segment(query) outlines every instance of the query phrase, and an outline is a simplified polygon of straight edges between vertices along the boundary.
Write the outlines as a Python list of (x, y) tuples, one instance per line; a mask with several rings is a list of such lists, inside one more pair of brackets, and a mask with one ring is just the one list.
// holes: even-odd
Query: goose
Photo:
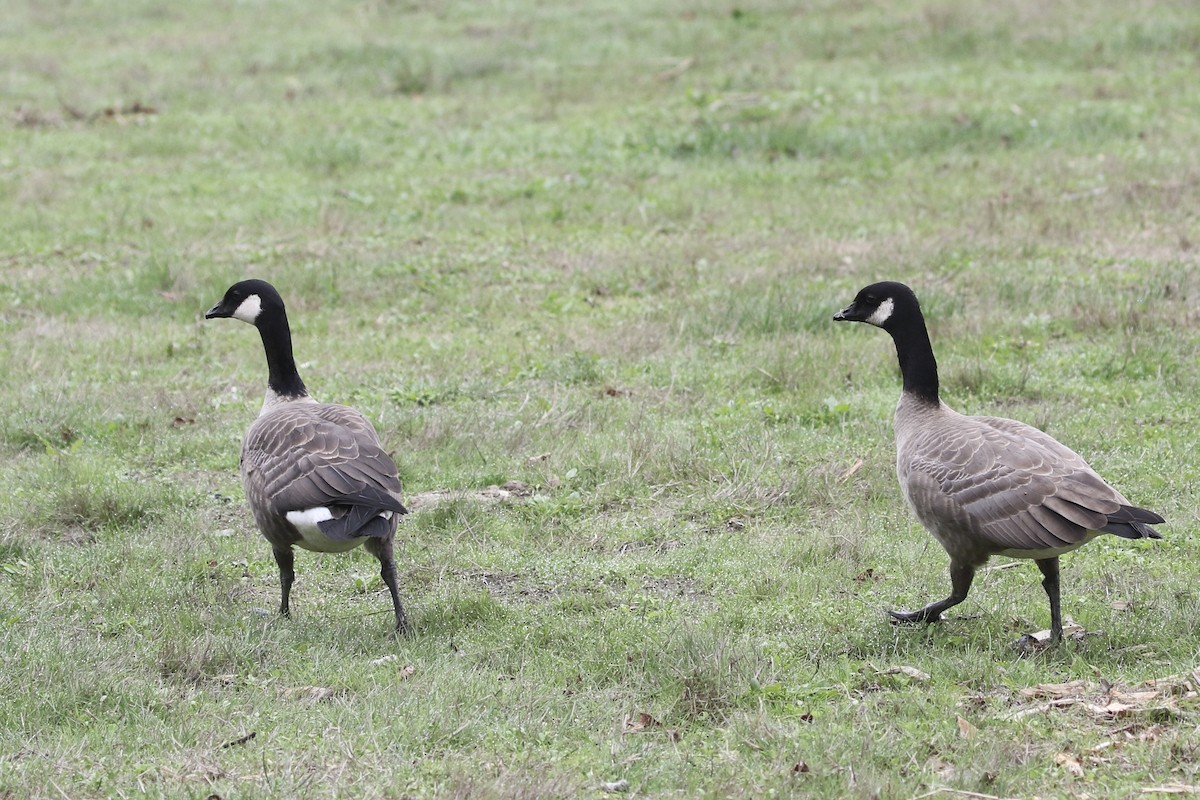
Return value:
[(380, 561), (380, 574), (392, 597), (396, 635), (410, 632), (398, 591), (392, 544), (400, 515), (405, 514), (397, 465), (383, 448), (371, 423), (357, 410), (343, 405), (318, 403), (308, 393), (293, 359), (291, 334), (283, 299), (272, 284), (251, 278), (232, 285), (220, 301), (205, 313), (205, 319), (232, 318), (256, 326), (262, 339), (269, 372), (263, 408), (244, 436), (239, 466), (247, 500), (259, 530), (271, 546), (279, 571), (281, 587), (280, 615), (290, 616), (289, 599), (294, 577), (294, 547), (321, 553), (345, 552), (362, 545)]
[[(1079, 455), (1041, 430), (1015, 420), (985, 416), (966, 416), (955, 411), (940, 400), (937, 366), (922, 312), (914, 291), (900, 282), (879, 282), (863, 288), (848, 307), (834, 314), (833, 320), (862, 322), (884, 329), (893, 338), (904, 384), (894, 417), (898, 480), (905, 498), (921, 523), (940, 543), (950, 557), (951, 595), (914, 611), (888, 611), (898, 623), (933, 622), (966, 599), (976, 572), (993, 554), (1034, 560), (1041, 571), (1051, 613), (1050, 645), (1062, 639), (1058, 557), (1085, 544), (1103, 532), (1129, 539), (1162, 538), (1148, 526), (1165, 522), (1157, 513), (1135, 506), (1100, 477)], [(1018, 645), (1041, 644), (1027, 633)]]

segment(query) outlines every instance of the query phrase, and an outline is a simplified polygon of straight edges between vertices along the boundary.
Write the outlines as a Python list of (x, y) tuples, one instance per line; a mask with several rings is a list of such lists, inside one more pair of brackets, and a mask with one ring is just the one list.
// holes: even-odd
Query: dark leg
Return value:
[(294, 554), (290, 549), (286, 550), (274, 549), (274, 556), (278, 566), (281, 585), (281, 597), (280, 614), (286, 617), (290, 617), (289, 601), (291, 588), (294, 580)]
[(939, 620), (944, 611), (963, 602), (967, 596), (975, 575), (975, 565), (951, 562), (950, 573), (952, 584), (952, 592), (948, 597), (940, 601), (932, 603), (914, 612), (903, 612), (891, 611), (887, 612), (897, 621), (904, 623), (933, 622)]
[(370, 538), (365, 544), (366, 549), (380, 560), (380, 574), (391, 595), (395, 617), (395, 632), (398, 636), (412, 633), (399, 596), (393, 552), (393, 541), (390, 537), (386, 539)]
[(1062, 639), (1063, 631), (1061, 617), (1060, 599), (1059, 560), (1057, 556), (1043, 559), (1037, 559), (1036, 563), (1044, 576), (1042, 584), (1049, 598), (1051, 617), (1051, 643), (1057, 642)]

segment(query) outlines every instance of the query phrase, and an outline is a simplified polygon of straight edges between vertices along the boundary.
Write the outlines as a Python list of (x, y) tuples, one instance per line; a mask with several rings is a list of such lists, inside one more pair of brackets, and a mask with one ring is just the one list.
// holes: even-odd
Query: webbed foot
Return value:
[(890, 611), (886, 612), (892, 617), (893, 624), (904, 624), (927, 623), (935, 622), (941, 620), (940, 611), (932, 611), (927, 607), (916, 611)]
[(1062, 640), (1061, 635), (1040, 637), (1038, 634), (1026, 633), (1013, 643), (1012, 647), (1021, 655), (1030, 655), (1047, 651), (1057, 646)]

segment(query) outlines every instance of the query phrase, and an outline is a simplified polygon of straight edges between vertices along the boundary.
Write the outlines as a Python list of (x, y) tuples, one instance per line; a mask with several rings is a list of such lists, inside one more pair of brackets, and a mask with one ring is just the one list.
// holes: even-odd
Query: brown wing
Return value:
[[(403, 513), (400, 482), (395, 462), (382, 448), (369, 422), (353, 409), (328, 405), (298, 403), (281, 407), (257, 419), (246, 435), (242, 450), (242, 471), (245, 487), (252, 504), (267, 507), (279, 515), (320, 506), (354, 506), (372, 512), (367, 518), (386, 510)], [(354, 514), (355, 521), (364, 515)]]
[(1109, 525), (1109, 515), (1119, 516), (1128, 503), (1122, 495), (1103, 481), (1077, 454), (1036, 428), (1011, 420), (985, 417), (956, 417), (950, 425), (934, 427), (913, 443), (907, 465), (912, 486), (922, 497), (928, 514), (948, 524), (966, 526), (971, 534), (996, 551), (1011, 549), (1034, 550), (1064, 547), (1086, 540), (1090, 531), (1099, 531)]

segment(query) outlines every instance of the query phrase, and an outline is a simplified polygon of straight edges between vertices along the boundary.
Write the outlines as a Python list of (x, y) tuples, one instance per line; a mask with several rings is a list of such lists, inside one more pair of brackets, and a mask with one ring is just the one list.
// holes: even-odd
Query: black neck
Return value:
[(299, 375), (293, 356), (290, 330), (285, 311), (257, 321), (257, 326), (261, 336), (269, 369), (268, 387), (279, 396), (290, 398), (304, 397), (308, 395), (305, 385)]
[(939, 403), (939, 382), (936, 361), (924, 321), (918, 317), (912, 324), (890, 331), (896, 347), (899, 364), (902, 375), (904, 392), (933, 404)]

